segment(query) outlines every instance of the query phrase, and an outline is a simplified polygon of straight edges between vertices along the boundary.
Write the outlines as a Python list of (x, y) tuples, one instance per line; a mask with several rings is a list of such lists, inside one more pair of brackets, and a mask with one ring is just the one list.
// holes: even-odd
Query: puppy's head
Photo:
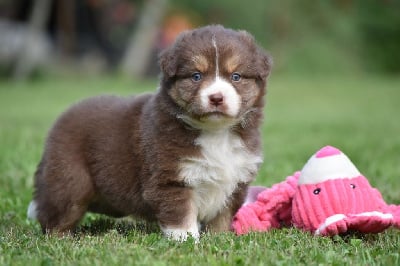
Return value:
[(181, 118), (194, 127), (199, 128), (231, 126), (239, 122), (249, 112), (263, 106), (263, 97), (265, 93), (266, 80), (270, 72), (272, 61), (261, 48), (256, 45), (253, 37), (248, 32), (230, 30), (218, 25), (200, 28), (182, 33), (173, 45), (160, 55), (160, 65), (163, 76), (163, 88), (179, 108)]

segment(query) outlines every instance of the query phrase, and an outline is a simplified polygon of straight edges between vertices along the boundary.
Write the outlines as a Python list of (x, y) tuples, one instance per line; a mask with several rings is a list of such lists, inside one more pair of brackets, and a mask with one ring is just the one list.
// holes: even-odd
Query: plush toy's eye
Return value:
[(240, 82), (241, 76), (240, 74), (235, 72), (235, 74), (234, 72), (231, 76), (232, 81), (238, 82), (239, 80)]
[(321, 190), (321, 188), (318, 188), (314, 190), (313, 193), (313, 194), (317, 195), (320, 194)]
[(200, 72), (196, 72), (191, 75), (193, 76), (191, 76), (193, 81), (197, 82), (201, 80), (202, 78), (202, 74)]
[(356, 187), (356, 185), (352, 184), (350, 184), (350, 187), (353, 189), (357, 188)]

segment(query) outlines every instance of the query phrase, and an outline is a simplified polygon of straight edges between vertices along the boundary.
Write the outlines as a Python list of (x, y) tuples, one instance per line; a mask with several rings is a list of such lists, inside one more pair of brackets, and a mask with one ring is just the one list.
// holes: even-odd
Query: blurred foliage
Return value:
[(400, 1), (396, 0), (389, 1), (359, 0), (360, 14), (359, 12), (361, 36), (363, 44), (363, 55), (369, 64), (374, 69), (379, 69), (388, 72), (400, 72)]
[[(288, 72), (292, 74), (357, 74), (365, 71), (395, 74), (400, 74), (400, 0), (304, 0), (300, 1), (288, 0), (253, 0), (249, 1), (237, 0), (169, 0), (169, 9), (160, 28), (153, 46), (148, 45), (139, 49), (143, 54), (145, 49), (150, 49), (152, 53), (145, 76), (153, 77), (158, 74), (157, 53), (169, 45), (182, 30), (195, 26), (217, 23), (236, 29), (245, 29), (254, 35), (257, 41), (271, 53), (275, 60), (274, 72)], [(46, 50), (49, 61), (53, 58), (58, 67), (67, 65), (65, 58), (72, 59), (81, 70), (93, 73), (118, 69), (133, 35), (140, 30), (139, 22), (141, 17), (151, 17), (143, 11), (150, 0), (74, 0), (72, 1), (52, 1), (53, 4), (47, 27), (48, 40), (55, 48)], [(14, 26), (0, 27), (0, 74), (9, 75), (13, 72), (16, 58), (21, 54), (19, 50), (26, 41), (28, 26), (23, 24), (27, 22), (34, 0), (0, 0), (0, 22), (5, 18), (10, 18), (18, 22)], [(41, 59), (47, 56), (36, 56)]]
[(400, 55), (400, 15), (399, 0), (359, 0), (299, 1), (283, 0), (279, 1), (263, 0), (244, 1), (240, 0), (222, 0), (218, 1), (208, 0), (197, 1), (177, 0), (171, 0), (171, 12), (185, 12), (191, 17), (195, 25), (201, 25), (211, 23), (220, 23), (226, 26), (238, 29), (245, 29), (254, 34), (256, 38), (276, 59), (275, 70), (282, 69), (286, 71), (305, 72), (320, 71), (345, 73), (366, 70), (378, 70), (384, 72), (400, 72), (400, 64), (398, 64)]

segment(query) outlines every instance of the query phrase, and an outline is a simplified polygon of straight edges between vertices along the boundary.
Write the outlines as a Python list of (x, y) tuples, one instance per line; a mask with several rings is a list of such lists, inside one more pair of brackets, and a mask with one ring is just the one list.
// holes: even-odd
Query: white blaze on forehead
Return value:
[(209, 96), (217, 93), (221, 93), (224, 99), (223, 99), (226, 109), (226, 114), (233, 117), (237, 116), (239, 112), (240, 108), (241, 97), (236, 91), (234, 87), (229, 83), (222, 79), (217, 76), (214, 82), (209, 86), (201, 90), (200, 91), (200, 98), (202, 106), (206, 111), (210, 107)]
[(298, 184), (316, 184), (321, 183), (325, 181), (333, 179), (337, 179), (352, 178), (362, 175), (346, 155), (342, 153), (339, 154), (331, 155), (332, 156), (318, 157), (317, 155), (313, 155), (302, 169)]
[(216, 41), (216, 38), (214, 34), (212, 37), (212, 43), (214, 47), (215, 51), (215, 57), (216, 73), (216, 79), (219, 75), (219, 56), (218, 49)]
[(196, 146), (201, 148), (202, 157), (190, 157), (181, 159), (179, 175), (192, 190), (193, 201), (198, 211), (198, 219), (203, 222), (207, 222), (213, 219), (226, 205), (229, 201), (238, 184), (250, 182), (256, 173), (262, 161), (262, 157), (257, 153), (251, 153), (243, 143), (241, 137), (227, 129), (213, 131), (203, 131), (195, 141)]

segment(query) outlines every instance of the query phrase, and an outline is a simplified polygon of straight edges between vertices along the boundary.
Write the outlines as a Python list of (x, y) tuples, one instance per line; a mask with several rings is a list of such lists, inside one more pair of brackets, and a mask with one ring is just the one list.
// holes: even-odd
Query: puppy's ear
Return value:
[(176, 68), (176, 63), (177, 59), (174, 51), (174, 47), (169, 47), (160, 53), (159, 58), (159, 65), (162, 72), (164, 76), (169, 78), (175, 76), (177, 67)]
[(256, 58), (257, 64), (257, 70), (259, 77), (262, 81), (266, 81), (271, 71), (272, 66), (273, 64), (273, 60), (271, 56), (261, 48), (259, 47), (257, 47), (257, 60)]
[(253, 36), (248, 32), (244, 30), (239, 30), (238, 32), (240, 35), (240, 39), (245, 42), (249, 45), (251, 46), (255, 45), (255, 40)]
[(254, 47), (256, 57), (254, 61), (256, 62), (256, 70), (259, 78), (263, 81), (265, 81), (269, 75), (273, 64), (273, 62), (272, 58), (266, 51), (256, 44), (256, 42), (254, 38), (251, 34), (246, 31), (242, 30), (239, 31), (239, 32), (241, 40), (247, 43), (250, 47)]

